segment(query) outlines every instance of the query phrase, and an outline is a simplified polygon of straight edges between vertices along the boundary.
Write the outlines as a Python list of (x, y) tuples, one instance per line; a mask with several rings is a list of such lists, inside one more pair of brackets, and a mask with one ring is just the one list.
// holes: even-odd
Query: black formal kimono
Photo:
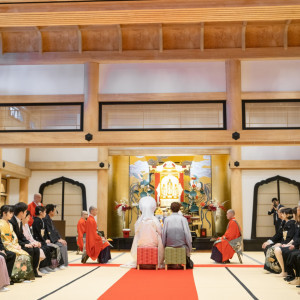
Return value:
[(41, 218), (37, 217), (34, 217), (33, 220), (34, 220), (32, 225), (33, 235), (34, 239), (42, 244), (41, 248), (44, 252), (46, 257), (47, 258), (40, 263), (40, 268), (42, 268), (53, 265), (52, 264), (51, 261), (51, 250), (54, 248), (47, 246), (46, 240), (44, 238), (45, 230), (45, 226), (44, 222)]
[(292, 278), (299, 277), (299, 270), (295, 274), (297, 262), (297, 256), (300, 255), (300, 249), (299, 251), (300, 245), (300, 225), (299, 223), (295, 223), (295, 234), (293, 238), (293, 241), (294, 249), (290, 251), (289, 247), (282, 247), (282, 253), (285, 269), (288, 275)]
[(289, 220), (285, 222), (283, 226), (281, 226), (277, 234), (275, 234), (270, 240), (274, 243), (268, 247), (267, 248), (266, 253), (265, 251), (266, 257), (264, 267), (265, 270), (275, 273), (279, 273), (282, 272), (281, 268), (278, 262), (274, 252), (275, 248), (276, 247), (272, 246), (278, 243), (285, 244), (287, 244), (292, 240), (294, 236), (296, 231), (295, 220)]

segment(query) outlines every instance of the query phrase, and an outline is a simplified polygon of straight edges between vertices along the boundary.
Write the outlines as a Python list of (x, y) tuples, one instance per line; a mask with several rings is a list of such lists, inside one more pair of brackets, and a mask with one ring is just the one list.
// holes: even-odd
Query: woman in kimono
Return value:
[(6, 262), (3, 256), (0, 256), (0, 292), (10, 291), (5, 287), (9, 285), (10, 285), (10, 280), (8, 274), (6, 263)]
[(136, 268), (137, 262), (137, 247), (158, 247), (158, 263), (159, 267), (163, 267), (164, 253), (164, 248), (162, 242), (162, 226), (158, 219), (154, 215), (156, 208), (156, 203), (155, 199), (149, 196), (147, 196), (140, 199), (139, 204), (139, 208), (142, 214), (138, 219), (135, 224), (135, 234), (131, 250), (131, 254), (134, 259), (134, 261), (122, 266), (125, 267)]
[[(282, 271), (281, 265), (278, 260), (277, 257), (281, 260), (282, 256), (281, 251), (277, 250), (284, 245), (289, 244), (293, 238), (295, 234), (296, 228), (295, 224), (295, 220), (292, 220), (293, 216), (291, 208), (280, 208), (281, 216), (283, 221), (281, 226), (276, 234), (269, 240), (263, 244), (263, 248), (269, 247), (267, 248), (264, 269), (270, 272), (280, 274), (282, 277), (284, 274), (284, 268)], [(281, 258), (278, 257), (281, 254)]]
[(1, 215), (2, 219), (0, 219), (0, 229), (1, 239), (4, 246), (6, 250), (16, 253), (16, 258), (12, 272), (11, 277), (12, 282), (21, 282), (25, 280), (32, 280), (35, 278), (33, 270), (31, 263), (31, 259), (29, 254), (22, 249), (18, 242), (17, 236), (13, 230), (12, 226), (9, 222), (13, 215), (13, 207), (11, 206), (5, 205), (1, 207)]

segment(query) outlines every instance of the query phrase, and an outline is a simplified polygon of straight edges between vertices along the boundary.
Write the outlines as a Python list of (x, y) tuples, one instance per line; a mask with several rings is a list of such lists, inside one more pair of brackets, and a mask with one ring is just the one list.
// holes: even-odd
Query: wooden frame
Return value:
[(251, 103), (283, 103), (287, 102), (298, 103), (300, 104), (300, 99), (295, 99), (283, 100), (275, 99), (277, 100), (272, 99), (264, 100), (260, 99), (257, 99), (253, 100), (242, 100), (242, 126), (243, 130), (269, 130), (280, 129), (285, 130), (290, 129), (288, 130), (295, 129), (300, 129), (300, 126), (296, 127), (281, 127), (277, 126), (263, 127), (247, 127), (246, 124), (246, 104)]
[[(251, 239), (256, 239), (256, 230), (257, 210), (257, 203), (258, 191), (259, 187), (265, 184), (267, 184), (271, 182), (276, 181), (278, 182), (281, 181), (297, 186), (299, 193), (300, 196), (300, 182), (295, 181), (288, 178), (278, 175), (273, 177), (263, 180), (255, 184), (254, 188), (253, 203), (252, 222)], [(278, 197), (279, 201), (280, 199), (280, 194)], [(270, 237), (265, 237), (268, 238)]]
[(73, 179), (67, 178), (62, 176), (62, 177), (57, 178), (50, 181), (48, 181), (40, 185), (39, 192), (42, 196), (43, 198), (43, 194), (44, 190), (47, 186), (53, 185), (57, 183), (62, 182), (62, 220), (64, 220), (64, 186), (65, 182), (75, 185), (80, 187), (82, 192), (82, 210), (87, 210), (86, 194), (86, 190), (85, 185), (77, 181), (71, 180)]
[[(185, 102), (180, 101), (170, 102), (172, 101), (164, 102), (166, 101), (147, 102), (145, 101), (141, 102), (137, 101), (131, 102), (99, 102), (99, 131), (127, 131), (125, 132), (134, 131), (163, 131), (190, 130), (188, 131), (197, 130), (226, 130), (226, 102), (224, 101), (219, 101), (215, 100), (217, 101), (183, 101)], [(106, 129), (102, 128), (102, 110), (103, 106), (108, 105), (133, 105), (140, 104), (145, 105), (149, 104), (153, 105), (170, 104), (204, 104), (206, 103), (217, 103), (222, 104), (223, 112), (222, 110), (223, 116), (223, 127), (219, 127), (203, 128), (199, 127), (191, 128), (160, 128), (162, 129), (154, 128), (139, 128), (133, 129), (127, 128), (121, 129)]]
[(30, 107), (35, 106), (53, 106), (57, 107), (62, 106), (79, 106), (80, 112), (80, 128), (78, 129), (31, 129), (17, 130), (11, 129), (13, 130), (6, 130), (4, 129), (0, 130), (0, 132), (70, 132), (83, 131), (83, 122), (84, 118), (83, 107), (83, 103), (76, 102), (74, 103), (70, 102), (62, 103), (63, 102), (58, 103), (54, 103), (48, 102), (50, 103), (0, 103), (0, 108), (3, 107), (16, 107), (20, 106), (22, 107), (26, 106)]

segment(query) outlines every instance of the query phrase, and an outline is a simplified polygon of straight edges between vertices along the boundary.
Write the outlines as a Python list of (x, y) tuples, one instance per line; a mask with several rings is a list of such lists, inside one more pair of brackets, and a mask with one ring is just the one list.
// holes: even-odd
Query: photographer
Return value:
[(271, 210), (268, 211), (268, 215), (272, 215), (273, 213), (273, 221), (275, 228), (276, 233), (277, 233), (279, 228), (281, 224), (281, 220), (278, 216), (278, 210), (284, 206), (280, 204), (280, 200), (276, 198), (272, 198), (272, 206)]

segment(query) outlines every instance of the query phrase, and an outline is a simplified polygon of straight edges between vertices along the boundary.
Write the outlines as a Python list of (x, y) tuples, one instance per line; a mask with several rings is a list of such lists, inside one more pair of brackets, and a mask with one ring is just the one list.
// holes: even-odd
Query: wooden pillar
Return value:
[[(24, 179), (20, 179), (19, 192), (19, 201), (28, 204), (28, 187), (29, 179), (28, 177)], [(29, 148), (26, 148), (25, 163), (25, 167), (28, 168), (29, 160)]]
[(241, 64), (239, 60), (227, 60), (226, 63), (226, 91), (227, 97), (226, 104), (227, 126), (227, 130), (238, 131), (242, 130), (242, 116), (241, 93)]
[(108, 170), (108, 147), (99, 147), (98, 154), (98, 159), (99, 163), (103, 162), (105, 164), (104, 165), (103, 169), (98, 170), (98, 177), (97, 186), (98, 184), (97, 203), (98, 212), (97, 219), (98, 229), (104, 231), (105, 235), (107, 235), (107, 224), (108, 202), (108, 175), (109, 177)]
[(98, 101), (99, 79), (99, 63), (90, 62), (85, 64), (84, 69), (84, 131), (92, 134), (97, 132), (99, 127), (99, 118)]
[(29, 182), (28, 178), (24, 178), (26, 179), (20, 179), (19, 194), (19, 201), (28, 204), (28, 180)]
[[(236, 132), (234, 131), (240, 132), (242, 129), (242, 115), (241, 92), (241, 62), (238, 60), (227, 60), (226, 63), (226, 88), (227, 98), (226, 102), (227, 124), (227, 129)], [(242, 228), (243, 222), (242, 192), (242, 171), (231, 166), (231, 206), (235, 211), (237, 220)], [(231, 146), (230, 161), (241, 161), (241, 146)]]
[[(242, 170), (237, 168), (235, 170), (233, 166), (231, 166), (231, 206), (234, 211), (235, 209), (236, 218), (241, 227), (242, 229), (243, 227), (243, 215), (242, 194)], [(241, 147), (239, 146), (232, 146), (231, 149), (230, 157), (230, 161), (241, 161)]]

